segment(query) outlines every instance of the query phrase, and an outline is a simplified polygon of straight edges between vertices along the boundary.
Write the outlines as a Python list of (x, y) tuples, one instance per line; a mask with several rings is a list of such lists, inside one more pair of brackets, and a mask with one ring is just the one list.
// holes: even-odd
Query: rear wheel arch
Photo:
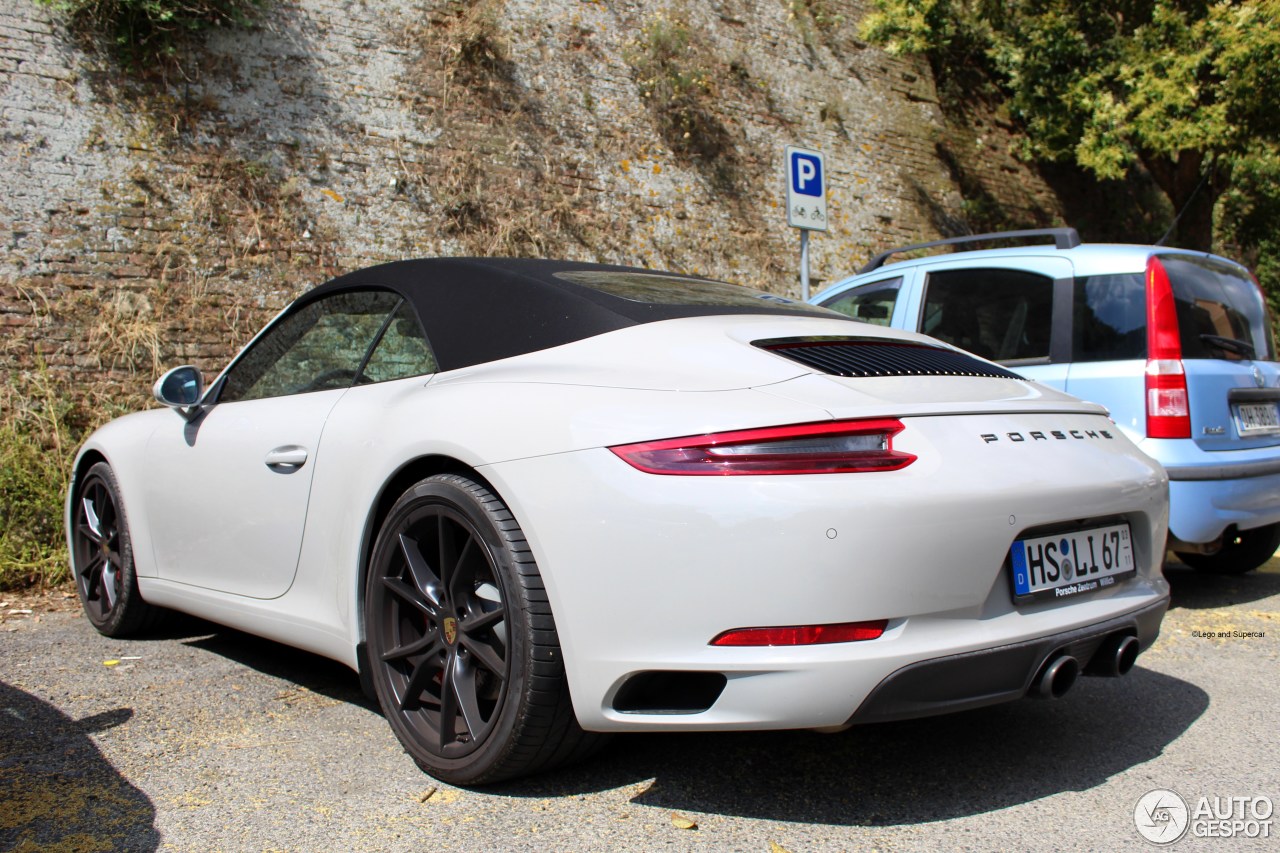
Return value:
[(361, 538), (360, 558), (354, 590), (358, 628), (356, 655), (361, 686), (368, 697), (376, 702), (366, 654), (367, 628), (364, 618), (367, 578), (377, 537), (392, 507), (407, 490), (420, 481), (439, 474), (457, 474), (473, 479), (501, 497), (496, 489), (471, 466), (453, 457), (442, 455), (430, 455), (416, 458), (404, 464), (384, 483), (370, 509)]
[[(408, 753), (425, 771), (454, 784), (486, 784), (585, 758), (605, 742), (602, 737), (584, 732), (576, 721), (553, 616), (538, 567), (517, 519), (484, 478), (465, 468), (429, 473), (399, 490), (394, 476), (385, 489), (397, 497), (373, 531), (375, 542), (364, 567), (365, 593), (362, 603), (362, 686), (369, 690)], [(417, 475), (432, 468), (408, 468)]]

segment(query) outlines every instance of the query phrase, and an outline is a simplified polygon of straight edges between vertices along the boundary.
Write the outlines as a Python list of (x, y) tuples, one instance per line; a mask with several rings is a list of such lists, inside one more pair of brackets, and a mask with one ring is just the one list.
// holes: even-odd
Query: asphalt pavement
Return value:
[[(1084, 679), (1059, 702), (1024, 701), (940, 718), (862, 727), (835, 736), (798, 732), (624, 736), (587, 763), (541, 777), (479, 790), (454, 789), (421, 773), (362, 694), (354, 674), (331, 661), (185, 617), (146, 640), (120, 641), (98, 636), (62, 593), (37, 599), (0, 595), (0, 850), (133, 851), (697, 851), (1113, 851), (1158, 849), (1138, 832), (1135, 808), (1148, 792), (1167, 789), (1186, 803), (1187, 834), (1166, 849), (1229, 851), (1280, 850), (1263, 802), (1280, 800), (1280, 558), (1257, 572), (1238, 578), (1211, 577), (1172, 567), (1173, 603), (1159, 640), (1125, 679)], [(1148, 808), (1138, 813), (1164, 820), (1168, 813)]]

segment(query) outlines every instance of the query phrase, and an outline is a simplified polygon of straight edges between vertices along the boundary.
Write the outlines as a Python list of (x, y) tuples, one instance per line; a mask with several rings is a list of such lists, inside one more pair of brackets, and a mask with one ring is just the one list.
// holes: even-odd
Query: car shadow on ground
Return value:
[(132, 718), (133, 710), (121, 708), (74, 721), (47, 702), (0, 681), (0, 803), (5, 814), (0, 820), (0, 849), (55, 849), (140, 851), (153, 851), (159, 848), (160, 836), (154, 825), (156, 810), (149, 797), (129, 783), (103, 756), (88, 735), (118, 726)]
[(270, 676), (291, 682), (312, 692), (339, 701), (381, 713), (375, 702), (366, 697), (361, 688), (358, 675), (350, 668), (333, 660), (249, 634), (183, 615), (178, 618), (185, 621), (188, 632), (178, 637), (188, 646), (208, 651)]
[[(1046, 702), (1027, 700), (947, 716), (858, 727), (836, 735), (796, 732), (641, 734), (618, 736), (601, 752), (583, 763), (551, 773), (482, 789), (485, 795), (525, 798), (562, 797), (643, 785), (631, 801), (658, 808), (797, 822), (871, 826), (908, 825), (980, 814), (1068, 791), (1088, 791), (1120, 773), (1155, 759), (1207, 710), (1210, 696), (1194, 684), (1138, 666), (1123, 679), (1082, 678), (1064, 699)], [(314, 692), (377, 712), (376, 705), (363, 696), (356, 673), (338, 663), (230, 629), (192, 620), (183, 641), (271, 676), (299, 684)]]
[(1268, 563), (1256, 570), (1240, 575), (1218, 575), (1199, 572), (1170, 557), (1165, 567), (1165, 575), (1172, 588), (1171, 608), (1182, 608), (1194, 610), (1223, 608), (1242, 603), (1249, 603), (1280, 594), (1280, 558), (1273, 557)]
[(1086, 791), (1131, 768), (1155, 759), (1208, 708), (1209, 695), (1190, 683), (1139, 667), (1122, 679), (1083, 679), (1068, 696), (1055, 702), (1022, 701), (943, 717), (859, 727), (834, 736), (803, 732), (708, 734), (632, 735), (617, 738), (610, 748), (581, 766), (491, 789), (494, 794), (523, 797), (552, 797), (609, 789), (653, 780), (632, 802), (661, 808), (795, 822), (869, 826), (915, 824), (986, 813), (1067, 791)]

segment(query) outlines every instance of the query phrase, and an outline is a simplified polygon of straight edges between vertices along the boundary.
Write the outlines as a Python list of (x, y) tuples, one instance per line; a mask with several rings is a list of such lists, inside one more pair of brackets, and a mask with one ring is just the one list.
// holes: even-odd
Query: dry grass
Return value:
[(625, 56), (634, 69), (642, 98), (650, 110), (661, 136), (677, 156), (700, 164), (710, 172), (718, 188), (727, 189), (735, 183), (734, 145), (729, 129), (719, 116), (716, 103), (720, 95), (717, 81), (722, 79), (728, 63), (721, 63), (682, 11), (669, 9), (652, 16), (628, 50)]
[(132, 290), (118, 289), (97, 314), (97, 322), (88, 332), (87, 343), (90, 351), (96, 355), (101, 366), (113, 371), (123, 370), (132, 376), (141, 373), (158, 374), (161, 368), (164, 349), (161, 333), (151, 301), (146, 294)]
[[(434, 10), (425, 22), (407, 33), (407, 44), (418, 54), (409, 71), (408, 89), (421, 93), (411, 106), (429, 114), (444, 129), (432, 156), (400, 161), (400, 191), (426, 213), (443, 219), (443, 232), (457, 241), (463, 253), (494, 256), (561, 255), (589, 250), (597, 238), (589, 219), (581, 215), (584, 204), (581, 182), (562, 174), (562, 159), (542, 115), (542, 106), (535, 94), (518, 80), (507, 34), (502, 28), (502, 0), (452, 0)], [(493, 129), (478, 147), (466, 123), (480, 121)], [(545, 146), (542, 153), (529, 140), (537, 140)]]
[(264, 162), (247, 160), (223, 148), (206, 148), (192, 153), (192, 168), (178, 181), (178, 187), (189, 196), (192, 223), (218, 237), (231, 252), (232, 259), (241, 260), (255, 253), (270, 251), (298, 239), (301, 234), (315, 233), (301, 198), (301, 188), (297, 181), (283, 178)]
[(0, 387), (0, 492), (5, 496), (0, 505), (0, 590), (32, 586), (44, 588), (67, 580), (68, 562), (63, 534), (62, 509), (72, 459), (81, 436), (98, 422), (87, 409), (74, 404), (66, 386), (41, 368)]

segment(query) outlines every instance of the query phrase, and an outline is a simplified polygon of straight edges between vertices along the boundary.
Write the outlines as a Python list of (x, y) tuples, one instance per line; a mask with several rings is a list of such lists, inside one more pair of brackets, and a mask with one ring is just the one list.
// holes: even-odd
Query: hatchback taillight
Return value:
[(1147, 436), (1153, 438), (1191, 438), (1191, 430), (1188, 390), (1183, 362), (1175, 298), (1167, 271), (1155, 256), (1148, 259), (1146, 274), (1148, 358), (1145, 374)]
[(610, 450), (635, 468), (651, 474), (704, 476), (848, 473), (899, 470), (909, 465), (918, 457), (892, 448), (893, 437), (905, 428), (900, 420), (893, 419), (824, 422), (743, 430), (614, 446)]

